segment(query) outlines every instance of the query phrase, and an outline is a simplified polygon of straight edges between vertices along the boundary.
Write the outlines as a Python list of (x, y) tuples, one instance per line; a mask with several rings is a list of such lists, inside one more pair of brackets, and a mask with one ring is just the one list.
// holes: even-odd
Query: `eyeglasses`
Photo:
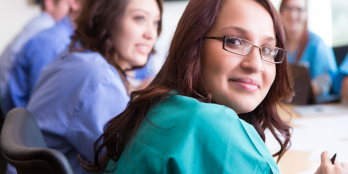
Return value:
[(267, 45), (263, 46), (259, 46), (261, 47), (255, 45), (251, 42), (243, 38), (236, 36), (226, 36), (222, 37), (204, 37), (204, 39), (213, 39), (223, 41), (223, 49), (229, 52), (239, 55), (248, 55), (251, 51), (253, 47), (254, 47), (258, 48), (260, 53), (261, 57), (262, 60), (270, 63), (279, 64), (283, 61), (285, 56), (287, 53), (287, 51), (281, 48), (269, 46)]
[(293, 12), (293, 11), (299, 14), (306, 11), (306, 9), (298, 7), (291, 7), (285, 6), (281, 8), (281, 12), (282, 11), (289, 13)]

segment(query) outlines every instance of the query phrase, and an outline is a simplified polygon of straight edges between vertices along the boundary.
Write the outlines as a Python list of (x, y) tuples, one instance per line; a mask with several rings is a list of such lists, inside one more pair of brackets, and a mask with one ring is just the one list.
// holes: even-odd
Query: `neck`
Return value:
[(59, 20), (54, 16), (52, 12), (45, 10), (46, 11), (42, 11), (44, 12), (54, 19), (54, 21), (58, 22)]
[(129, 63), (121, 59), (117, 59), (119, 60), (116, 62), (119, 67), (124, 71), (127, 69), (130, 69), (131, 67)]
[(72, 21), (74, 21), (77, 17), (78, 14), (76, 13), (78, 12), (70, 11), (69, 14), (68, 14)]

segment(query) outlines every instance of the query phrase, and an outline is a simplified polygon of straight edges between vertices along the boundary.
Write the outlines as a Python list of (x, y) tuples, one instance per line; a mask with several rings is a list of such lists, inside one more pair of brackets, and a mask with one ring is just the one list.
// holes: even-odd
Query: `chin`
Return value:
[(238, 115), (239, 114), (243, 114), (248, 113), (253, 111), (256, 107), (252, 107), (254, 108), (244, 108), (239, 110), (239, 112), (236, 111)]
[(251, 103), (253, 102), (245, 102), (247, 103), (242, 103), (235, 105), (229, 107), (233, 110), (238, 114), (242, 114), (251, 112), (258, 106)]
[(133, 60), (132, 66), (145, 66), (148, 60), (148, 56), (136, 56), (134, 62)]

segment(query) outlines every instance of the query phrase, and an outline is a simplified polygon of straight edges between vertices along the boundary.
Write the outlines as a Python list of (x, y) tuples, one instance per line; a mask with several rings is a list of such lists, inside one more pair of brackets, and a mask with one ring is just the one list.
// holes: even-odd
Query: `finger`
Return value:
[(335, 171), (342, 171), (343, 169), (343, 168), (340, 161), (335, 161), (334, 164)]
[(342, 163), (341, 164), (342, 168), (347, 171), (348, 169), (348, 164), (344, 162)]
[(320, 169), (319, 171), (320, 167), (319, 166), (314, 174), (319, 174), (319, 173)]
[(331, 162), (330, 156), (330, 153), (326, 151), (324, 151), (321, 155), (321, 163), (322, 165), (326, 164), (325, 165), (329, 164), (333, 164)]

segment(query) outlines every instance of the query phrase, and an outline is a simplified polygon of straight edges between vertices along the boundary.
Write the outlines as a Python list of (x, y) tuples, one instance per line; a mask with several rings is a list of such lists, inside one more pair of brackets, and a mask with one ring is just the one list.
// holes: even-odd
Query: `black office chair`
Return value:
[[(1, 152), (0, 157), (0, 174), (4, 174), (6, 173), (7, 163), (2, 154)], [(1, 133), (1, 132), (3, 124), (5, 118), (3, 112), (1, 100), (1, 90), (0, 93), (0, 135)], [(1, 147), (0, 149), (1, 151)]]
[(1, 134), (1, 149), (5, 159), (9, 163), (14, 166), (19, 174), (73, 174), (72, 169), (66, 157), (60, 152), (54, 149), (47, 148), (47, 147), (42, 134), (34, 118), (26, 109), (22, 108), (15, 108), (8, 113), (5, 120)]
[(348, 45), (344, 45), (346, 46), (334, 47), (333, 49), (336, 59), (337, 64), (339, 67), (341, 63), (342, 63), (348, 52)]

